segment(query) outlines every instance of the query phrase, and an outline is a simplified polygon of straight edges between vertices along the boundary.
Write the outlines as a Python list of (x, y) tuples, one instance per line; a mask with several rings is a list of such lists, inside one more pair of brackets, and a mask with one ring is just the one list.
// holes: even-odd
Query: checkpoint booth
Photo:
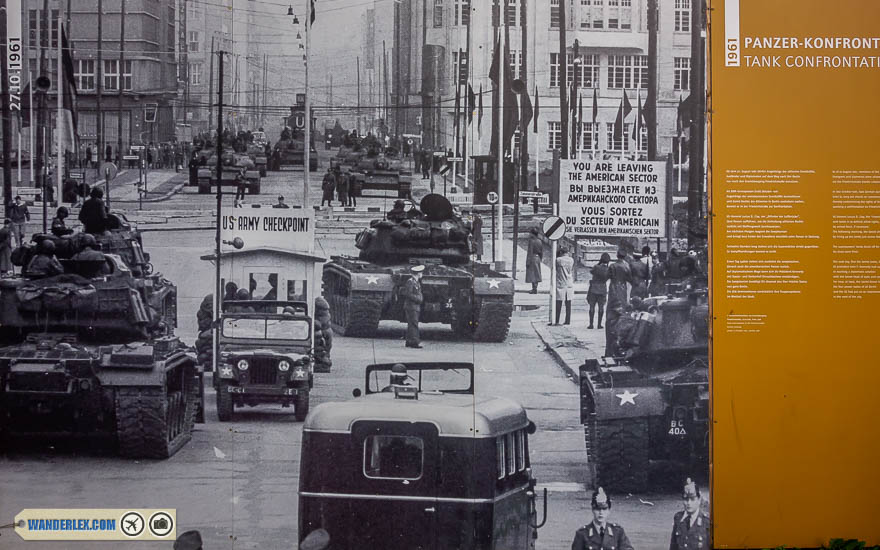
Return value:
[[(225, 289), (227, 282), (234, 282), (239, 289), (247, 289), (251, 300), (286, 300), (306, 302), (309, 306), (309, 315), (314, 315), (314, 301), (321, 293), (322, 266), (327, 259), (314, 253), (314, 210), (300, 208), (278, 209), (267, 207), (245, 206), (226, 210), (221, 214), (221, 251), (220, 266), (221, 288)], [(216, 261), (216, 253), (201, 256), (203, 260)]]

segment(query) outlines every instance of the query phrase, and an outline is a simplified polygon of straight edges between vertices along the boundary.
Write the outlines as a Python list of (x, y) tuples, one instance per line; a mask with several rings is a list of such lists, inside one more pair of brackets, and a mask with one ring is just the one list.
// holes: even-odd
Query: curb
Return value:
[(563, 330), (568, 333), (568, 329), (562, 328), (553, 329), (547, 326), (542, 319), (541, 321), (532, 321), (532, 326), (535, 331), (544, 344), (546, 348), (554, 357), (559, 365), (573, 383), (579, 384), (579, 367), (581, 362), (577, 360), (568, 347), (561, 342), (557, 342), (552, 333)]
[(169, 199), (173, 196), (180, 192), (180, 190), (186, 185), (185, 181), (174, 186), (172, 190), (158, 197), (139, 199), (113, 199), (112, 203), (122, 203), (131, 204), (141, 202), (148, 203), (161, 202)]

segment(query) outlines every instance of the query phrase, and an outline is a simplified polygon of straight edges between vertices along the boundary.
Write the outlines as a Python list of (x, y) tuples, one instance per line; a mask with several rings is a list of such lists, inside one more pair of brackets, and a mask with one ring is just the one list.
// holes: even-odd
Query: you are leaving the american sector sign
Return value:
[(654, 161), (600, 160), (561, 160), (560, 165), (560, 198), (559, 213), (570, 231), (577, 235), (629, 237), (665, 237), (666, 203), (666, 163)]

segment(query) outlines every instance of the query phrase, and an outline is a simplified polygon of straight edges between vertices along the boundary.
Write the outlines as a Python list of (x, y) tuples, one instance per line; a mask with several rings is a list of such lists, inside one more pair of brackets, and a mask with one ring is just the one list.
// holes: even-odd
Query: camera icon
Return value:
[(169, 536), (174, 531), (174, 521), (170, 514), (166, 512), (155, 512), (150, 518), (148, 524), (151, 533), (156, 537), (160, 537), (160, 538)]

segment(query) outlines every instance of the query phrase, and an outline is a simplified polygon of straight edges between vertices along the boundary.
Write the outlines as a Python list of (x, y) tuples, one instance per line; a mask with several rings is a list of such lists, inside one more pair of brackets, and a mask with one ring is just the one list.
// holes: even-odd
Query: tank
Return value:
[[(115, 228), (96, 237), (105, 259), (86, 261), (71, 259), (87, 238), (82, 234), (62, 238), (35, 234), (34, 244), (48, 239), (56, 242), (57, 257), (65, 273), (37, 279), (17, 276), (0, 280), (0, 331), (4, 344), (0, 349), (0, 435), (45, 437), (98, 436), (115, 445), (121, 455), (134, 458), (166, 458), (173, 455), (191, 439), (192, 428), (201, 410), (200, 395), (201, 381), (194, 354), (174, 334), (177, 316), (176, 287), (159, 273), (153, 273), (148, 256), (142, 251), (140, 234), (117, 216), (112, 216)], [(16, 249), (16, 263), (25, 263), (33, 253), (33, 245)]]
[(694, 285), (692, 281), (678, 281), (665, 285), (669, 293), (634, 302), (614, 324), (609, 334), (617, 342), (614, 356), (587, 360), (580, 368), (581, 420), (584, 425), (589, 472), (594, 484), (616, 492), (630, 492), (679, 487), (681, 478), (708, 476), (709, 451), (708, 292), (705, 285)]
[(335, 256), (323, 268), (323, 296), (329, 301), (334, 331), (349, 336), (373, 337), (381, 320), (404, 321), (403, 301), (398, 292), (409, 276), (412, 264), (425, 265), (421, 285), (424, 298), (419, 323), (446, 323), (461, 337), (486, 342), (501, 342), (507, 338), (513, 306), (514, 285), (512, 279), (482, 263), (471, 261), (472, 239), (470, 226), (455, 214), (449, 201), (441, 195), (428, 194), (421, 201), (419, 207), (397, 216), (391, 214), (385, 219), (372, 221), (369, 228), (359, 233), (356, 238), (359, 257)]
[[(276, 143), (268, 160), (268, 169), (272, 171), (279, 171), (286, 167), (299, 166), (304, 166), (304, 139), (295, 134), (294, 137), (283, 137)], [(313, 143), (310, 148), (310, 154), (309, 171), (316, 171), (318, 168), (318, 155)]]
[[(246, 179), (246, 189), (249, 194), (259, 195), (261, 191), (261, 177), (260, 172), (255, 163), (247, 154), (232, 152), (224, 152), (223, 159), (222, 181), (220, 185), (228, 187), (238, 187), (237, 179), (240, 173)], [(212, 155), (207, 160), (206, 165), (199, 167), (197, 175), (198, 193), (203, 194), (209, 194), (212, 187), (218, 185), (217, 174), (217, 155)]]
[(386, 192), (391, 191), (399, 198), (406, 199), (411, 198), (412, 172), (404, 170), (402, 163), (398, 160), (381, 154), (373, 155), (368, 154), (359, 159), (350, 170), (354, 180), (354, 187), (359, 190), (359, 196), (371, 196), (364, 191), (379, 191), (376, 196), (386, 196)]

